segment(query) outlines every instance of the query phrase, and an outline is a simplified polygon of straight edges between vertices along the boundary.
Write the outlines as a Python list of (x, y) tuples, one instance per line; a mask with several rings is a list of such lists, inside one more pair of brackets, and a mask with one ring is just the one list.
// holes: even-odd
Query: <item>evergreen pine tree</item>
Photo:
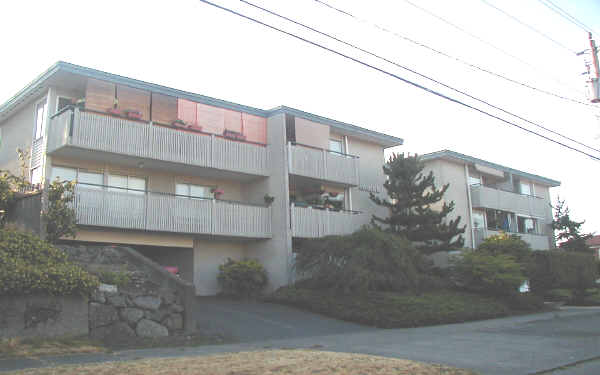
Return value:
[(594, 235), (581, 233), (581, 227), (586, 221), (579, 222), (573, 221), (570, 217), (570, 211), (564, 200), (561, 201), (558, 196), (556, 206), (552, 206), (555, 211), (552, 226), (553, 230), (557, 233), (555, 237), (559, 243), (559, 247), (566, 250), (573, 251), (589, 252), (591, 251), (586, 241)]
[(463, 235), (466, 226), (459, 227), (461, 216), (453, 220), (445, 220), (448, 214), (452, 212), (455, 206), (454, 202), (444, 202), (440, 209), (432, 207), (442, 200), (445, 193), (449, 187), (449, 184), (444, 185), (440, 190), (435, 187), (435, 179), (432, 172), (427, 175), (423, 175), (424, 164), (419, 161), (418, 156), (406, 156), (402, 153), (392, 155), (383, 167), (384, 173), (388, 178), (384, 185), (388, 195), (385, 200), (371, 194), (371, 199), (375, 204), (385, 207), (389, 210), (389, 217), (383, 218), (373, 215), (372, 223), (377, 226), (384, 224), (385, 229), (392, 231), (404, 237), (415, 244), (424, 253), (430, 254), (438, 251), (451, 250), (463, 247), (464, 243)]

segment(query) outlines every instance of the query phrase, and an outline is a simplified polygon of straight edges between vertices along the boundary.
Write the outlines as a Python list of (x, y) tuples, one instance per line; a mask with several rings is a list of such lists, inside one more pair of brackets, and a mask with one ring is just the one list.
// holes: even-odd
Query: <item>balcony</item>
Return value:
[[(508, 232), (508, 234), (513, 234), (518, 236), (524, 241), (528, 243), (533, 250), (548, 250), (550, 244), (548, 236), (543, 234), (521, 233), (516, 233)], [(475, 229), (474, 232), (475, 247), (477, 247), (488, 237), (495, 235), (498, 235), (502, 232), (488, 229)]]
[[(48, 154), (90, 158), (97, 160), (115, 161), (134, 165), (145, 160), (156, 161), (154, 167), (168, 169), (183, 167), (186, 174), (193, 174), (194, 168), (208, 168), (251, 175), (268, 176), (266, 145), (227, 139), (220, 136), (199, 132), (184, 131), (173, 128), (153, 125), (149, 123), (75, 109), (62, 111), (52, 118), (48, 138)], [(111, 155), (118, 155), (118, 158), (109, 159)]]
[(520, 194), (512, 192), (497, 189), (480, 185), (471, 185), (471, 199), (473, 208), (488, 208), (512, 212), (520, 214), (525, 214), (538, 217), (546, 217), (549, 202), (542, 198), (534, 196)]
[(75, 199), (73, 203), (76, 212), (79, 225), (83, 225), (151, 231), (252, 238), (272, 238), (271, 225), (271, 209), (267, 207), (210, 199), (193, 199), (175, 195), (127, 190), (103, 186), (77, 185), (75, 193)]
[(357, 156), (349, 155), (290, 142), (288, 146), (289, 174), (291, 174), (352, 186), (357, 186), (359, 181), (358, 168), (359, 160)]
[(334, 211), (317, 209), (306, 207), (299, 207), (291, 205), (291, 220), (292, 236), (304, 238), (315, 238), (333, 235), (343, 235), (350, 234), (359, 229), (362, 225), (367, 223), (368, 219), (367, 215), (354, 211)]

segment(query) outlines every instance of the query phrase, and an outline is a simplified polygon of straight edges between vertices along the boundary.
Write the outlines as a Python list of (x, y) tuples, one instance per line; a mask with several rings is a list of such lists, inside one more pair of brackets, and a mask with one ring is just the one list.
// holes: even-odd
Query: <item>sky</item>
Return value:
[[(195, 0), (147, 1), (28, 1), (2, 3), (3, 18), (0, 27), (3, 43), (0, 64), (0, 102), (4, 102), (54, 63), (60, 60), (263, 109), (284, 105), (404, 138), (405, 144), (390, 151), (423, 154), (448, 149), (561, 181), (561, 187), (552, 189), (553, 198), (565, 199), (575, 220), (586, 220), (583, 230), (600, 233), (600, 162), (418, 89), (399, 80)], [(325, 0), (369, 22), (362, 22), (339, 13), (312, 0), (248, 0), (333, 35), (534, 122), (600, 149), (600, 105), (590, 107), (557, 98), (491, 76), (372, 27), (371, 22), (458, 58), (532, 86), (587, 103), (584, 58), (573, 53), (590, 48), (587, 33), (544, 7), (540, 0), (410, 0), (469, 32), (469, 36), (403, 0), (381, 1)], [(264, 13), (237, 0), (213, 0), (217, 3), (292, 32), (425, 86), (535, 130), (533, 126), (395, 66)], [(600, 0), (552, 0), (556, 4), (593, 29), (600, 31)], [(487, 5), (486, 1), (554, 39), (560, 46)]]

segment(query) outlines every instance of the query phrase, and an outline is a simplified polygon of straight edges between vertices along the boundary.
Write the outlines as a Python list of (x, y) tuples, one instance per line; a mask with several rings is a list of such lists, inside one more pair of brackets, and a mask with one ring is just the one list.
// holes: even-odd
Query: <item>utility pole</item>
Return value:
[(588, 32), (591, 51), (592, 61), (591, 65), (591, 69), (588, 68), (590, 78), (589, 85), (591, 96), (591, 103), (600, 103), (600, 69), (598, 57), (598, 50), (597, 48), (591, 32)]

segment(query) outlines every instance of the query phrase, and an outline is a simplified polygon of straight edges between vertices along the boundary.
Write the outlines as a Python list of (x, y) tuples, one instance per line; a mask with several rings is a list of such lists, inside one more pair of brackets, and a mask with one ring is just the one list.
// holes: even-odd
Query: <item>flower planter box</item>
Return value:
[(126, 110), (125, 113), (125, 115), (129, 118), (141, 120), (143, 116), (142, 112), (134, 110)]
[(110, 108), (106, 111), (108, 114), (120, 116), (121, 115), (121, 111), (119, 109), (115, 108)]
[(246, 140), (246, 136), (239, 132), (237, 132), (229, 130), (224, 130), (223, 135), (225, 138), (237, 140)]

